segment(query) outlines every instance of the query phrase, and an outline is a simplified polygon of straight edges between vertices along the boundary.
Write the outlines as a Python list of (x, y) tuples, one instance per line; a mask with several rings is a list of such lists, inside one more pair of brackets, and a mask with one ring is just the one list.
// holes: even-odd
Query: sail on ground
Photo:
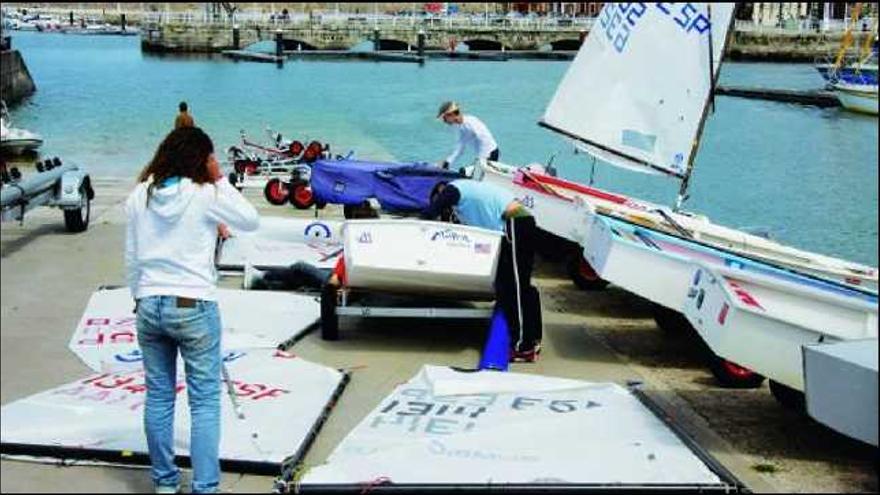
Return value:
[(617, 3), (607, 2), (593, 26), (592, 30), (563, 79), (540, 122), (544, 126), (576, 140), (578, 147), (602, 160), (620, 167), (684, 177), (693, 144), (699, 133), (702, 117), (712, 86), (710, 79), (710, 39), (714, 73), (717, 78), (723, 50), (734, 8), (733, 3)]

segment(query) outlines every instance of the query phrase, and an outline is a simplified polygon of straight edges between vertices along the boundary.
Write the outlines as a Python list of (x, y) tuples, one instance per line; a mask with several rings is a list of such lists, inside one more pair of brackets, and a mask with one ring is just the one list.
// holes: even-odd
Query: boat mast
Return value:
[[(683, 203), (687, 197), (687, 190), (689, 185), (689, 181), (693, 170), (693, 165), (710, 108), (714, 111), (714, 95), (716, 80), (714, 64), (714, 50), (712, 22), (711, 3), (707, 3), (707, 15), (710, 25), (708, 38), (709, 50), (709, 80), (710, 84), (706, 102), (704, 105), (703, 110), (698, 127), (696, 136), (693, 142), (688, 159), (686, 170), (682, 179), (679, 192), (674, 207), (674, 211), (679, 211)], [(725, 40), (722, 49), (722, 53), (719, 59), (719, 65), (730, 39), (735, 17), (735, 12), (731, 16)], [(720, 78), (720, 69), (717, 74)]]

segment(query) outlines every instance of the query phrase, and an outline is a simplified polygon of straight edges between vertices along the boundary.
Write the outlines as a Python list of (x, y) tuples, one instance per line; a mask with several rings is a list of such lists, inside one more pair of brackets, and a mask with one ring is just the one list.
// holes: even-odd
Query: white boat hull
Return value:
[(542, 182), (549, 191), (522, 181), (517, 168), (490, 162), (482, 165), (482, 179), (506, 187), (533, 212), (539, 227), (561, 237), (578, 242), (588, 248), (588, 239), (584, 233), (590, 229), (584, 218), (591, 207), (602, 216), (621, 219), (631, 223), (641, 224), (652, 230), (679, 235), (658, 211), (663, 210), (679, 225), (690, 232), (693, 237), (702, 243), (806, 274), (876, 293), (878, 289), (878, 272), (875, 268), (785, 246), (767, 239), (711, 223), (706, 217), (670, 212), (658, 205), (536, 173), (529, 174), (533, 180)]
[(878, 86), (872, 86), (854, 85), (842, 83), (834, 84), (834, 91), (840, 101), (842, 106), (848, 110), (873, 115), (878, 115)]
[(343, 224), (344, 252), (348, 287), (411, 294), (437, 295), (488, 296), (494, 294), (493, 287), (501, 243), (501, 233), (479, 228), (455, 224), (409, 220), (354, 220)]
[(697, 263), (683, 312), (702, 338), (716, 354), (796, 390), (804, 391), (804, 367), (802, 353), (802, 346), (878, 337), (877, 299), (853, 297), (827, 290), (818, 290), (804, 283), (793, 283), (762, 275)]

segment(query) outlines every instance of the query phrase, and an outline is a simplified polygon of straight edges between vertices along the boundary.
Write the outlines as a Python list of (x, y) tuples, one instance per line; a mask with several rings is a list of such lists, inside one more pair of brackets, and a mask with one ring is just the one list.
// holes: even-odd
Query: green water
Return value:
[[(569, 62), (465, 62), (431, 61), (425, 65), (364, 62), (290, 62), (280, 69), (271, 64), (237, 63), (217, 57), (163, 57), (141, 54), (137, 37), (94, 37), (15, 32), (12, 44), (21, 50), (39, 91), (10, 112), (16, 124), (45, 136), (44, 154), (82, 162), (96, 175), (132, 176), (144, 165), (172, 125), (178, 101), (187, 100), (198, 124), (212, 136), (219, 151), (239, 141), (239, 130), (244, 128), (253, 139), (264, 143), (267, 124), (299, 140), (317, 139), (331, 143), (337, 153), (352, 150), (361, 158), (430, 161), (442, 159), (454, 145), (454, 132), (433, 118), (440, 101), (454, 99), (486, 122), (500, 144), (503, 162), (512, 163), (546, 162), (553, 154), (561, 175), (585, 183), (591, 176), (591, 162), (583, 155), (573, 155), (570, 144), (536, 125)], [(776, 239), (795, 246), (877, 266), (878, 258), (878, 118), (832, 110), (719, 96), (715, 114), (708, 120), (687, 206), (724, 225), (768, 231)], [(722, 69), (722, 83), (797, 89), (820, 89), (823, 81), (809, 65), (727, 63)], [(678, 189), (677, 181), (598, 166), (594, 179), (600, 187), (670, 204)]]

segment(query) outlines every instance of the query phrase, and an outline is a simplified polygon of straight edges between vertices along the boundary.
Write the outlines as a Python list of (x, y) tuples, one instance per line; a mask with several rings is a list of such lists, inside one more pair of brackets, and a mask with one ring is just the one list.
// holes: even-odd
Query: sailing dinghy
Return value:
[[(526, 206), (549, 218), (537, 218), (540, 227), (555, 229), (558, 236), (580, 236), (585, 255), (600, 277), (678, 313), (686, 310), (689, 322), (699, 329), (714, 325), (714, 329), (699, 331), (718, 362), (731, 365), (712, 367), (723, 383), (753, 387), (764, 381), (760, 375), (733, 363), (745, 365), (767, 375), (778, 389), (803, 390), (802, 346), (828, 340), (877, 339), (877, 269), (788, 247), (750, 234), (715, 225), (705, 218), (681, 212), (702, 128), (709, 109), (734, 6), (729, 4), (681, 4), (676, 7), (632, 3), (605, 5), (594, 31), (584, 44), (549, 105), (540, 124), (573, 140), (578, 148), (606, 162), (629, 169), (681, 178), (682, 182), (675, 210), (544, 175), (495, 163), (484, 163), (482, 178), (511, 187)], [(752, 284), (760, 294), (762, 311), (752, 311), (747, 319), (731, 308), (731, 316), (700, 314), (691, 308), (695, 297), (691, 282), (699, 266)], [(647, 62), (669, 69), (646, 79), (641, 72)], [(763, 342), (772, 342), (781, 360), (753, 349)], [(761, 335), (753, 338), (719, 339), (719, 317), (727, 335)], [(588, 218), (588, 229), (570, 220), (581, 214)]]
[[(708, 113), (732, 19), (734, 4), (683, 3), (675, 5), (635, 3), (609, 4), (602, 11), (592, 35), (587, 38), (557, 90), (539, 124), (572, 140), (578, 148), (607, 163), (628, 169), (680, 178), (682, 182), (675, 209), (496, 162), (481, 163), (481, 177), (510, 189), (534, 213), (539, 227), (561, 237), (585, 243), (583, 221), (571, 222), (582, 214), (577, 204), (589, 203), (598, 213), (688, 239), (692, 239), (746, 256), (817, 277), (877, 293), (879, 275), (876, 268), (794, 248), (751, 234), (712, 223), (707, 217), (682, 211), (703, 125)], [(667, 68), (647, 79), (642, 72), (647, 65)]]

